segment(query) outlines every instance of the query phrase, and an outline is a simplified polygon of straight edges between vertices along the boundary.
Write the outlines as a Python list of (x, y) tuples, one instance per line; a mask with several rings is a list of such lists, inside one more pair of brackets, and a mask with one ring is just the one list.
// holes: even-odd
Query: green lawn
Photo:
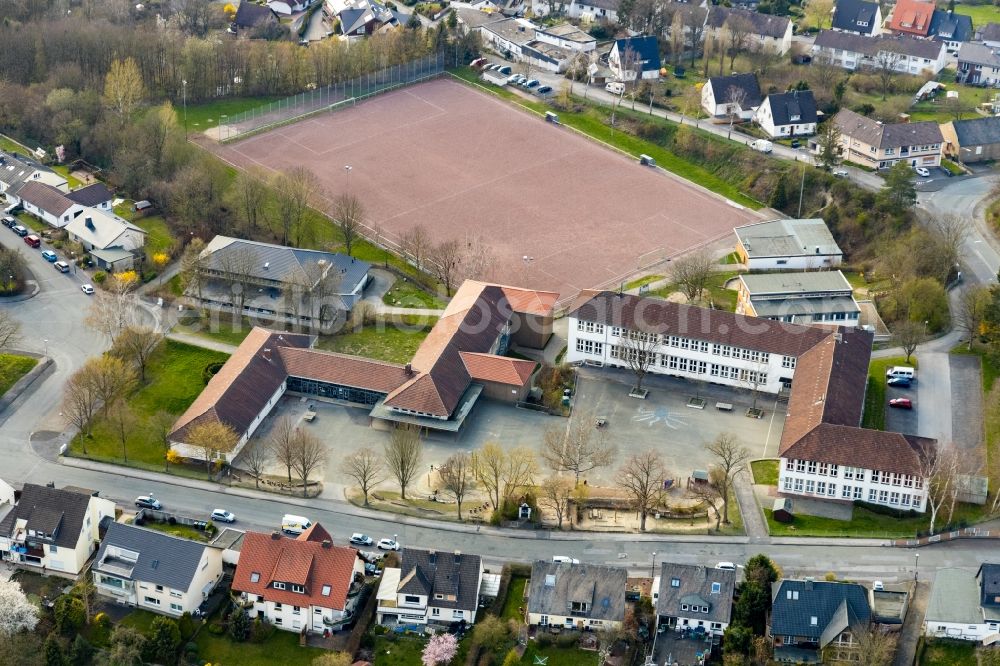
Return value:
[(655, 274), (653, 275), (648, 275), (625, 283), (624, 290), (628, 291), (642, 287), (656, 281), (664, 279), (664, 276)]
[(207, 542), (209, 539), (203, 531), (187, 525), (163, 523), (150, 521), (143, 523), (143, 527), (171, 535), (195, 541)]
[(510, 583), (501, 618), (505, 620), (512, 619), (523, 622), (524, 614), (518, 610), (524, 605), (524, 597), (525, 589), (528, 583), (528, 578), (524, 577), (512, 577)]
[(41, 233), (41, 232), (49, 230), (52, 228), (48, 224), (36, 217), (28, 213), (22, 211), (15, 215), (20, 224), (35, 232)]
[[(188, 103), (186, 108), (187, 126), (189, 131), (203, 131), (218, 125), (221, 115), (232, 116), (265, 105), (282, 98), (276, 97), (255, 97), (251, 98), (228, 98), (200, 104)], [(175, 104), (177, 122), (183, 126), (185, 113), (183, 104)]]
[(359, 331), (351, 331), (331, 336), (321, 336), (316, 344), (318, 348), (341, 353), (363, 356), (369, 358), (403, 364), (410, 361), (417, 348), (426, 337), (437, 318), (427, 317), (427, 323), (424, 327), (381, 324), (367, 326)]
[(201, 630), (195, 640), (198, 647), (199, 663), (223, 666), (272, 666), (276, 664), (308, 664), (315, 658), (328, 652), (324, 649), (298, 646), (299, 637), (296, 632), (276, 630), (266, 642), (258, 644), (249, 642), (237, 643), (231, 640), (226, 635), (216, 636), (205, 630)]
[(31, 357), (9, 354), (0, 354), (0, 397), (33, 368), (37, 365), (37, 360)]
[[(845, 537), (868, 538), (913, 538), (918, 531), (928, 530), (930, 517), (929, 512), (918, 516), (903, 518), (875, 513), (861, 506), (854, 506), (853, 520), (847, 521), (804, 515), (796, 515), (791, 525), (774, 521), (770, 508), (764, 507), (770, 534), (776, 536)], [(983, 519), (983, 508), (975, 505), (960, 504), (956, 506), (953, 523), (964, 521), (970, 524)], [(947, 512), (942, 510), (938, 515), (935, 531), (939, 531), (945, 527)]]
[(374, 666), (422, 666), (421, 655), (426, 643), (423, 639), (410, 636), (392, 636), (384, 635), (375, 637), (375, 645), (373, 653)]
[(52, 165), (50, 169), (67, 179), (67, 184), (71, 189), (75, 189), (84, 184), (81, 181), (71, 174), (69, 167), (65, 165)]
[(7, 152), (16, 152), (22, 154), (28, 154), (32, 151), (22, 144), (5, 135), (0, 135), (0, 149), (1, 149)]
[(966, 641), (927, 640), (918, 666), (977, 666), (978, 662), (975, 651), (976, 645)]
[(397, 279), (390, 289), (382, 298), (383, 303), (396, 307), (412, 308), (443, 309), (446, 305), (444, 301), (419, 287), (411, 281), (406, 279)]
[[(726, 288), (725, 284), (736, 276), (741, 275), (739, 271), (715, 272), (709, 279), (706, 288), (712, 302), (718, 308), (731, 312), (735, 311), (736, 307), (738, 294), (736, 290)], [(649, 292), (645, 296), (653, 297), (666, 298), (680, 289), (678, 285), (671, 284)], [(707, 302), (703, 305), (708, 306)]]
[(908, 365), (917, 368), (917, 359), (912, 356), (908, 364), (904, 356), (872, 360), (869, 367), (869, 374), (867, 391), (865, 397), (864, 413), (862, 421), (862, 427), (880, 430), (885, 430), (885, 411), (887, 407), (886, 395), (887, 391), (885, 372), (890, 367)]
[(242, 317), (240, 323), (236, 324), (229, 316), (218, 316), (214, 322), (212, 316), (204, 315), (199, 318), (195, 324), (188, 319), (183, 319), (174, 330), (177, 332), (195, 336), (234, 346), (241, 344), (254, 325), (247, 317)]
[[(153, 414), (161, 410), (178, 417), (205, 387), (203, 372), (212, 363), (223, 362), (229, 357), (225, 354), (169, 340), (165, 340), (151, 358), (146, 373), (146, 383), (127, 400), (136, 417), (136, 423), (126, 440), (129, 464), (145, 468), (161, 469), (164, 463), (164, 450), (158, 441), (152, 421)], [(98, 416), (95, 422), (92, 435), (86, 442), (87, 457), (123, 463), (121, 443), (106, 420)], [(78, 455), (83, 455), (83, 439), (79, 436), (72, 441), (71, 450)], [(180, 472), (185, 468), (171, 466), (171, 471)]]
[(578, 648), (561, 648), (553, 645), (542, 649), (533, 643), (529, 643), (524, 655), (518, 664), (529, 665), (537, 663), (536, 657), (542, 657), (549, 666), (581, 666), (585, 664), (593, 664), (598, 663), (594, 651), (589, 651)]
[(132, 210), (133, 201), (128, 200), (115, 207), (114, 212), (120, 217), (133, 223), (147, 232), (146, 243), (145, 247), (147, 256), (151, 257), (157, 253), (173, 254), (177, 241), (170, 227), (162, 215), (135, 216)]
[(957, 4), (955, 8), (955, 13), (971, 16), (974, 27), (978, 29), (983, 27), (987, 24), (993, 22), (995, 23), (1000, 22), (1000, 8), (992, 4), (971, 5), (963, 4)]
[(161, 615), (139, 609), (134, 609), (118, 623), (122, 626), (127, 626), (133, 628), (146, 635), (148, 635), (151, 627), (152, 621), (158, 617), (162, 617)]
[(777, 485), (779, 476), (779, 460), (758, 460), (751, 462), (751, 468), (753, 476), (753, 483), (760, 485)]

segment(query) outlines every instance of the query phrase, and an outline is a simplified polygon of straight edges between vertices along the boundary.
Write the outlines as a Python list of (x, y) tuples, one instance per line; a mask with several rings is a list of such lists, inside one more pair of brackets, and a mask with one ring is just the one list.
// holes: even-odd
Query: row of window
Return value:
[(681, 611), (687, 611), (705, 613), (709, 612), (709, 606), (692, 605), (686, 604), (681, 604)]
[(577, 330), (581, 332), (603, 334), (604, 332), (604, 324), (582, 320), (578, 320), (577, 326)]
[(766, 384), (768, 380), (768, 373), (763, 371), (751, 370), (716, 364), (711, 364), (710, 371), (710, 376), (726, 379), (730, 379), (757, 385)]
[(577, 338), (576, 343), (576, 351), (582, 353), (592, 355), (603, 356), (603, 349), (604, 343), (581, 338)]
[[(652, 342), (666, 346), (712, 354), (755, 362), (766, 363), (770, 361), (770, 353), (735, 346), (709, 342), (692, 338), (674, 335), (661, 335), (633, 330), (615, 326), (611, 328), (611, 337), (625, 337), (642, 342)], [(604, 334), (604, 324), (578, 320), (577, 330), (584, 333)], [(783, 367), (794, 368), (795, 357), (783, 357)]]
[(664, 354), (660, 358), (660, 365), (671, 370), (696, 374), (705, 374), (707, 371), (707, 362), (703, 361), (672, 356)]
[[(786, 459), (786, 470), (801, 473), (823, 476), (837, 477), (841, 469), (837, 464), (797, 459)], [(913, 475), (871, 470), (871, 483), (921, 489), (923, 485), (922, 479)], [(850, 480), (865, 481), (868, 470), (849, 466), (843, 466), (843, 479)]]
[[(784, 477), (783, 489), (787, 491), (831, 497), (837, 497), (837, 483), (807, 479)], [(922, 495), (875, 489), (869, 489), (867, 501), (873, 503), (897, 505), (905, 507), (920, 507)], [(864, 500), (863, 486), (854, 486), (846, 484), (841, 487), (840, 498), (846, 500)]]
[[(146, 596), (144, 598), (144, 603), (148, 605), (157, 606), (157, 607), (161, 605), (160, 599), (154, 597)], [(174, 603), (170, 603), (170, 610), (177, 613), (183, 612), (183, 607), (179, 604)]]

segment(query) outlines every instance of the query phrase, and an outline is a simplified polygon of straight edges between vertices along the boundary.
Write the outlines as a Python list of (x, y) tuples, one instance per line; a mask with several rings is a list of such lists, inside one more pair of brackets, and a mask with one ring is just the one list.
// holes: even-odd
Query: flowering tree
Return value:
[(55, 152), (57, 161), (61, 163), (65, 161), (66, 152), (64, 145), (59, 145), (55, 148)]
[(447, 664), (453, 659), (457, 652), (457, 641), (455, 636), (451, 634), (438, 634), (431, 638), (424, 650), (422, 654), (422, 662), (423, 666), (436, 666), (439, 664)]
[(24, 631), (32, 631), (38, 622), (37, 608), (28, 600), (23, 592), (19, 583), (0, 579), (0, 635), (9, 636)]

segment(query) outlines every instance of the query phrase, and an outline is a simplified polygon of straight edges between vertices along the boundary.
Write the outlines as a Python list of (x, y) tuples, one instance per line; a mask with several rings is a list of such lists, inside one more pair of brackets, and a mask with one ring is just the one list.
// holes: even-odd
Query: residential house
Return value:
[(844, 160), (865, 167), (877, 169), (891, 168), (897, 161), (904, 161), (912, 166), (935, 167), (940, 165), (944, 139), (939, 125), (932, 121), (886, 124), (858, 114), (848, 109), (842, 109), (832, 120), (841, 132), (840, 150)]
[(539, 27), (524, 18), (501, 18), (500, 20), (483, 22), (479, 27), (480, 34), (486, 43), (509, 59), (521, 62), (526, 62), (532, 67), (552, 72), (562, 72), (568, 67), (573, 57), (580, 52), (578, 49), (561, 46), (552, 43), (560, 40), (553, 33), (544, 38), (538, 38)]
[(957, 82), (973, 85), (1000, 87), (1000, 51), (982, 44), (964, 43), (958, 50), (958, 71), (956, 77)]
[(817, 34), (812, 50), (817, 59), (850, 70), (887, 68), (900, 73), (919, 75), (927, 73), (938, 74), (946, 65), (946, 47), (944, 43), (903, 35), (893, 36), (884, 34), (878, 37), (867, 37), (851, 33), (825, 30)]
[(791, 21), (786, 17), (763, 14), (745, 9), (725, 7), (721, 5), (712, 5), (709, 9), (704, 34), (706, 38), (710, 35), (717, 40), (721, 37), (723, 28), (732, 30), (733, 24), (737, 24), (736, 32), (746, 34), (746, 41), (742, 47), (746, 50), (764, 50), (781, 55), (785, 54), (791, 49), (793, 27)]
[[(347, 0), (343, 2), (335, 0), (333, 4), (339, 8), (330, 14), (337, 17), (341, 34), (348, 38), (360, 38), (403, 25), (408, 21), (409, 17), (400, 13), (377, 0)], [(327, 2), (327, 7), (331, 7), (331, 2)]]
[(340, 313), (353, 309), (369, 279), (370, 264), (343, 254), (296, 248), (224, 236), (215, 236), (200, 254), (204, 274), (204, 282), (187, 294), (200, 301), (204, 306), (229, 312), (240, 304), (233, 287), (238, 285), (243, 287), (242, 307), (247, 314), (264, 313), (289, 322), (313, 326), (334, 321)]
[(72, 201), (82, 206), (97, 209), (108, 212), (112, 211), (112, 205), (114, 196), (111, 190), (103, 183), (99, 182), (94, 183), (69, 192), (66, 197)]
[(9, 204), (19, 204), (21, 199), (16, 194), (22, 186), (29, 182), (38, 182), (51, 186), (64, 193), (69, 193), (67, 179), (48, 168), (26, 157), (0, 151), (0, 192)]
[(828, 323), (839, 325), (856, 326), (860, 318), (860, 308), (853, 297), (853, 289), (840, 270), (826, 271), (741, 274), (739, 278), (737, 313), (779, 321), (807, 324)]
[(832, 21), (832, 29), (836, 31), (848, 32), (866, 36), (878, 36), (882, 30), (882, 16), (879, 3), (862, 0), (838, 0), (835, 6)]
[(109, 526), (92, 567), (93, 581), (98, 594), (112, 599), (120, 604), (177, 617), (185, 613), (194, 613), (209, 596), (222, 577), (222, 550), (206, 544), (141, 527), (112, 522)]
[(274, 10), (269, 6), (256, 4), (250, 0), (241, 0), (237, 9), (233, 22), (233, 26), (238, 30), (250, 30), (278, 25), (279, 21), (278, 17)]
[(401, 554), (401, 565), (384, 569), (378, 590), (377, 623), (382, 624), (388, 623), (449, 625), (456, 622), (475, 623), (483, 574), (482, 559), (477, 555), (410, 548), (404, 548)]
[(643, 36), (616, 40), (609, 54), (608, 61), (611, 70), (619, 81), (634, 81), (637, 77), (643, 80), (659, 78), (661, 65), (658, 39), (654, 36)]
[(545, 16), (554, 11), (559, 11), (569, 19), (579, 20), (587, 23), (594, 22), (605, 22), (617, 25), (620, 0), (568, 0), (568, 2), (560, 2), (556, 0), (531, 0), (530, 5), (532, 13), (536, 16)]
[(950, 121), (941, 125), (941, 129), (944, 140), (944, 154), (964, 164), (1000, 160), (1000, 117), (993, 116), (964, 120)]
[(548, 27), (540, 26), (535, 29), (535, 36), (538, 41), (576, 53), (587, 53), (596, 50), (596, 39), (588, 33), (569, 23), (562, 22)]
[(307, 9), (318, 0), (270, 0), (266, 5), (277, 14), (288, 16), (294, 13), (305, 11)]
[(654, 582), (654, 590), (658, 590), (655, 600), (656, 622), (658, 628), (665, 625), (667, 630), (682, 631), (689, 628), (697, 634), (723, 635), (731, 620), (736, 580), (736, 571), (692, 565), (663, 562), (659, 574), (657, 586)]
[(627, 572), (621, 568), (586, 564), (546, 561), (536, 561), (532, 566), (531, 578), (528, 585), (527, 615), (529, 625), (542, 628), (555, 627), (563, 629), (595, 630), (618, 629), (624, 621)]
[[(873, 333), (859, 328), (804, 326), (613, 292), (584, 290), (568, 313), (568, 345), (566, 362), (629, 368), (628, 358), (638, 352), (652, 355), (648, 372), (744, 388), (764, 393), (789, 395), (788, 414), (781, 434), (779, 488), (782, 494), (842, 501), (862, 500), (923, 512), (926, 507), (926, 477), (921, 473), (936, 448), (933, 440), (890, 432), (867, 430), (860, 427)], [(639, 352), (627, 339), (644, 345)]]
[(57, 488), (26, 483), (15, 506), (0, 521), (0, 560), (44, 569), (76, 576), (82, 571), (87, 561), (96, 549), (100, 538), (99, 527), (102, 520), (109, 517), (114, 521), (116, 505), (113, 501), (99, 497), (97, 492), (74, 487)]
[(857, 634), (870, 628), (872, 616), (868, 592), (863, 586), (853, 583), (783, 579), (772, 585), (772, 608), (767, 633), (774, 645), (774, 660), (780, 663), (825, 663), (857, 660)]
[(972, 41), (975, 36), (972, 20), (970, 16), (939, 9), (934, 9), (929, 36), (936, 41), (944, 43), (949, 53), (956, 51), (963, 43)]
[(703, 85), (701, 92), (701, 104), (706, 113), (713, 117), (735, 117), (741, 120), (750, 120), (762, 102), (762, 97), (756, 74), (752, 73), (745, 73), (726, 76), (712, 77)]
[(23, 184), (17, 191), (17, 196), (25, 211), (39, 218), (54, 227), (63, 228), (86, 208), (73, 201), (65, 194), (54, 187), (37, 181), (31, 181)]
[(1000, 48), (1000, 23), (989, 23), (976, 31), (974, 40), (981, 42), (986, 46), (992, 48)]
[(330, 535), (317, 523), (294, 540), (277, 532), (270, 534), (247, 532), (244, 538), (231, 590), (238, 593), (251, 617), (266, 620), (278, 628), (287, 631), (322, 634), (326, 630), (339, 626), (350, 619), (360, 590), (354, 583), (364, 577), (363, 562), (352, 548), (333, 545)]
[(1000, 564), (983, 563), (976, 573), (966, 569), (942, 568), (936, 571), (933, 587), (924, 617), (923, 634), (929, 637), (971, 641), (987, 645), (1000, 642)]
[(754, 121), (772, 138), (815, 135), (818, 116), (814, 94), (809, 90), (794, 90), (789, 92), (769, 94), (754, 114)]
[(513, 344), (541, 350), (551, 336), (553, 310), (558, 294), (469, 281), (463, 283), (409, 364), (403, 365), (312, 349), (313, 336), (254, 328), (175, 425), (168, 439), (181, 455), (203, 460), (204, 450), (184, 443), (189, 429), (202, 422), (224, 422), (240, 436), (232, 451), (218, 451), (217, 456), (231, 461), (285, 392), (314, 399), (349, 402), (369, 410), (369, 417), (380, 423), (406, 423), (437, 431), (459, 433), (477, 400), (483, 396), (510, 403), (525, 400), (537, 363), (504, 355)]
[(749, 270), (810, 270), (839, 266), (843, 259), (843, 254), (823, 220), (818, 218), (808, 219), (781, 219), (749, 224), (733, 229), (737, 239), (736, 253)]
[(127, 252), (136, 252), (144, 247), (147, 234), (144, 230), (112, 213), (93, 208), (87, 208), (68, 222), (65, 227), (70, 239), (81, 244), (87, 252), (110, 250), (119, 250)]
[(894, 33), (919, 37), (928, 37), (934, 12), (936, 8), (934, 2), (921, 0), (898, 0), (886, 22), (885, 29)]

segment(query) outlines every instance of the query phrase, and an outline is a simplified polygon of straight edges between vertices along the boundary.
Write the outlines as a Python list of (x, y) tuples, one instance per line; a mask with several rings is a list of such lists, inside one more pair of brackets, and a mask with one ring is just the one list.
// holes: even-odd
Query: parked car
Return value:
[(42, 251), (41, 255), (47, 262), (53, 263), (57, 261), (58, 257), (55, 252), (50, 250)]
[(922, 177), (930, 177), (930, 171), (923, 167), (915, 167), (915, 172)]
[(398, 551), (402, 549), (399, 543), (393, 539), (389, 538), (384, 538), (379, 540), (377, 544), (377, 548), (381, 550), (385, 550)]
[(541, 86), (536, 90), (537, 94), (541, 95), (545, 95), (550, 93), (552, 90), (551, 86), (545, 85), (546, 86)]
[(732, 562), (723, 561), (716, 564), (715, 568), (721, 570), (730, 570), (735, 571), (738, 567)]
[(21, 225), (16, 225), (11, 228), (18, 236), (23, 237), (27, 236), (29, 232), (27, 228)]
[(578, 559), (567, 556), (557, 555), (552, 557), (552, 561), (556, 563), (580, 564), (580, 562)]
[(836, 177), (845, 178), (848, 176), (848, 172), (844, 169), (836, 169), (832, 171), (832, 175)]
[(211, 514), (211, 520), (219, 522), (230, 523), (234, 523), (236, 520), (236, 516), (232, 513), (226, 510), (220, 509), (214, 509)]
[(533, 88), (539, 86), (540, 82), (538, 80), (534, 79), (530, 79), (523, 83), (522, 85), (527, 88)]
[(81, 284), (81, 289), (85, 294), (90, 295), (94, 295), (95, 291), (94, 287), (90, 284)]
[(63, 273), (68, 273), (70, 270), (70, 266), (67, 262), (61, 261), (56, 261), (53, 266), (58, 270)]
[(375, 542), (372, 538), (364, 534), (360, 533), (355, 533), (349, 538), (349, 543), (355, 545), (366, 546), (370, 546)]
[(497, 71), (501, 74), (505, 74), (507, 75), (511, 74), (512, 70), (511, 70), (510, 66), (503, 66)]
[(34, 234), (31, 234), (23, 237), (24, 243), (33, 248), (40, 248), (41, 240), (39, 236)]
[(796, 149), (800, 148), (801, 144), (800, 140), (798, 139), (793, 139), (790, 144), (791, 148)]
[(474, 68), (478, 68), (488, 61), (484, 58), (480, 57), (473, 60), (469, 65)]
[(894, 408), (905, 409), (912, 409), (913, 405), (911, 399), (907, 398), (895, 398), (889, 400), (889, 406)]
[(883, 581), (879, 580), (874, 580), (872, 587), (873, 591), (884, 591), (884, 585)]
[(520, 77), (520, 75), (518, 74), (513, 74), (507, 78), (507, 84), (517, 84)]
[(891, 387), (907, 388), (911, 386), (911, 379), (907, 377), (899, 376), (895, 376), (887, 379), (887, 385)]
[(135, 499), (135, 506), (142, 508), (148, 508), (158, 510), (162, 509), (162, 503), (158, 500), (150, 496), (140, 496)]
[(8, 228), (12, 228), (17, 225), (16, 219), (10, 216), (5, 216), (2, 220), (2, 225)]

